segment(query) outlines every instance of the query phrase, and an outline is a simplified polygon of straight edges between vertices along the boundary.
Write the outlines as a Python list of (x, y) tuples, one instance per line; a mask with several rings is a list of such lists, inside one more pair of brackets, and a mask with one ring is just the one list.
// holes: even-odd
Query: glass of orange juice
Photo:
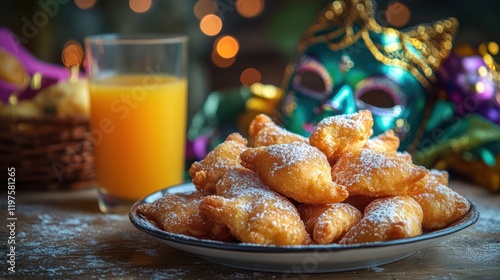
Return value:
[(107, 213), (126, 213), (134, 202), (142, 197), (160, 189), (183, 182), (186, 131), (187, 87), (186, 69), (187, 65), (187, 36), (153, 35), (126, 35), (110, 34), (91, 36), (85, 39), (87, 63), (86, 67), (89, 78), (91, 110), (90, 122), (91, 126), (89, 138), (93, 144), (98, 190), (98, 201), (101, 211)]

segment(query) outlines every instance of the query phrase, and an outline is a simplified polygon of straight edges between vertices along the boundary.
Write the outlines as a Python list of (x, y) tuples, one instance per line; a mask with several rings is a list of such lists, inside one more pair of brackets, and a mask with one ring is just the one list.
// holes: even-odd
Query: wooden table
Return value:
[(352, 279), (366, 278), (389, 279), (500, 279), (500, 194), (495, 194), (486, 189), (458, 181), (451, 181), (450, 186), (476, 203), (481, 213), (479, 221), (472, 226), (456, 234), (442, 243), (422, 250), (405, 259), (385, 265), (363, 270), (326, 274), (284, 274), (250, 271), (228, 267), (212, 263), (196, 256), (169, 247), (162, 242), (140, 231), (133, 226), (126, 215), (101, 214), (96, 203), (96, 193), (94, 189), (66, 192), (25, 192), (17, 191), (15, 199), (15, 220), (9, 220), (6, 198), (0, 201), (1, 217), (3, 224), (15, 222), (15, 273), (6, 270), (11, 266), (6, 262), (11, 254), (10, 247), (5, 246), (11, 232), (8, 226), (2, 225), (1, 236), (2, 276), (13, 276), (20, 279), (120, 278), (191, 279), (322, 279), (329, 278)]

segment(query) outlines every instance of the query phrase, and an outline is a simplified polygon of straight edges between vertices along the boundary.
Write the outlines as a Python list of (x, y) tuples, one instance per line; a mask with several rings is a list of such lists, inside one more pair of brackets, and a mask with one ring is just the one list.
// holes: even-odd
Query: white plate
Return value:
[(164, 241), (170, 246), (199, 256), (216, 263), (233, 267), (261, 271), (288, 273), (320, 273), (346, 271), (373, 267), (397, 261), (407, 257), (422, 249), (443, 241), (452, 235), (474, 224), (479, 219), (479, 212), (476, 205), (470, 200), (471, 207), (469, 211), (462, 219), (443, 229), (415, 237), (384, 242), (379, 242), (351, 245), (341, 245), (337, 244), (323, 245), (291, 246), (277, 246), (230, 243), (199, 239), (183, 235), (166, 232), (156, 227), (141, 215), (137, 213), (138, 206), (145, 203), (150, 203), (158, 199), (165, 193), (189, 192), (195, 190), (194, 186), (190, 183), (185, 183), (156, 192), (135, 203), (128, 214), (133, 225), (142, 231)]

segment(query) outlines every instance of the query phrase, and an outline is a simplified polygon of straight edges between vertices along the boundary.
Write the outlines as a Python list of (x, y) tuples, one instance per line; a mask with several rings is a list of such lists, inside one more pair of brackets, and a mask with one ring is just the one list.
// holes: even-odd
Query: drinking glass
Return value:
[(89, 79), (91, 110), (90, 120), (91, 128), (89, 135), (93, 148), (98, 186), (98, 201), (101, 211), (107, 213), (126, 213), (134, 202), (144, 196), (160, 189), (183, 182), (186, 132), (187, 96), (187, 37), (179, 35), (130, 35), (108, 34), (85, 37), (87, 72)]

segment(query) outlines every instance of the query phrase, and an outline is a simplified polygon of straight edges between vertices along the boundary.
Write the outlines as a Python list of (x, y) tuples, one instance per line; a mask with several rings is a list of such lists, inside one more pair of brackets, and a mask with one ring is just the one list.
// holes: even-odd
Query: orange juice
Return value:
[(125, 199), (135, 200), (157, 190), (182, 182), (184, 166), (186, 128), (187, 80), (168, 76), (154, 75), (122, 75), (92, 81), (90, 85), (91, 105), (91, 139), (94, 147), (95, 165), (99, 187), (104, 193)]

